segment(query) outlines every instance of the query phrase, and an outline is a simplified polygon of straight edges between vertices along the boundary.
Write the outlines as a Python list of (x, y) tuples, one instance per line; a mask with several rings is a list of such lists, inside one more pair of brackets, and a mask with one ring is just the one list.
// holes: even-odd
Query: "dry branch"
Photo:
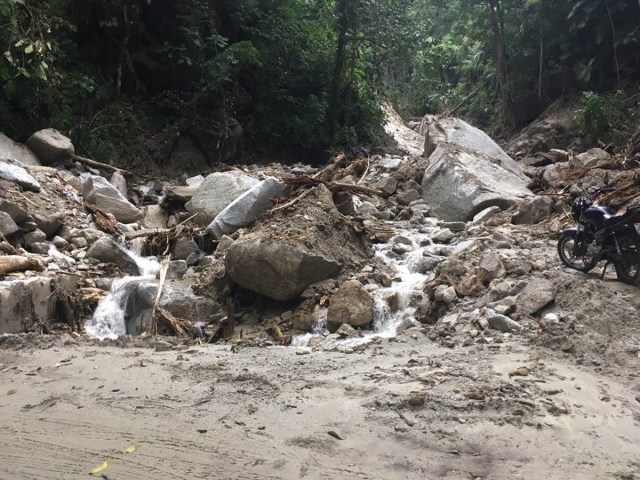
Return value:
[(97, 168), (103, 169), (115, 172), (119, 172), (124, 174), (133, 175), (145, 179), (149, 178), (149, 177), (124, 169), (119, 168), (111, 165), (93, 160), (85, 157), (79, 156), (75, 154), (71, 156), (71, 159), (92, 167)]

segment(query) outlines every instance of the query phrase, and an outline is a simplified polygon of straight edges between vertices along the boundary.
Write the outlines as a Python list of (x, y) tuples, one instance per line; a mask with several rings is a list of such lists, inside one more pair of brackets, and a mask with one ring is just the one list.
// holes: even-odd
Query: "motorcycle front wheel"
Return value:
[(579, 235), (577, 231), (565, 231), (561, 236), (558, 242), (558, 254), (563, 264), (570, 268), (584, 272), (589, 272), (595, 267), (599, 260), (597, 256), (588, 253), (588, 245), (583, 241), (578, 238)]
[(630, 235), (624, 235), (618, 239), (618, 244), (621, 254), (621, 259), (616, 260), (615, 267), (618, 279), (626, 284), (637, 285), (640, 281), (640, 240), (634, 236)]

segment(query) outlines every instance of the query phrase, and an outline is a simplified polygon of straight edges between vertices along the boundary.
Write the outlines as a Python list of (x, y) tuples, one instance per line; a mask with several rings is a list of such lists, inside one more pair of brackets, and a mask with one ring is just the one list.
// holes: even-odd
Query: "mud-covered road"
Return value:
[(598, 375), (593, 368), (571, 366), (545, 351), (515, 343), (501, 348), (475, 347), (464, 350), (440, 349), (416, 334), (390, 342), (385, 340), (352, 354), (291, 348), (242, 349), (234, 353), (227, 347), (203, 346), (180, 351), (156, 352), (152, 349), (59, 345), (46, 349), (8, 349), (0, 352), (0, 479), (87, 479), (91, 470), (107, 460), (108, 467), (94, 476), (113, 480), (136, 479), (286, 478), (371, 479), (439, 478), (525, 479), (540, 478), (540, 471), (549, 479), (637, 478), (640, 472), (640, 404), (628, 386)]

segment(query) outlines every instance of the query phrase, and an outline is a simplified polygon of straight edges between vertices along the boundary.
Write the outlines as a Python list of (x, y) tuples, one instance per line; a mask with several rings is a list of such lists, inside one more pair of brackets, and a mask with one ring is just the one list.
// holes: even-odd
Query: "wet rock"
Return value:
[(84, 175), (81, 177), (82, 187), (82, 194), (86, 201), (94, 205), (98, 208), (112, 214), (119, 222), (126, 223), (131, 223), (136, 221), (142, 217), (142, 212), (130, 202), (110, 183), (105, 178), (94, 175)]
[(575, 156), (575, 160), (581, 167), (585, 168), (589, 168), (595, 166), (599, 161), (611, 159), (611, 155), (607, 152), (599, 148), (595, 148)]
[(207, 225), (229, 205), (233, 201), (259, 182), (256, 179), (247, 175), (237, 172), (226, 172), (222, 173), (215, 173), (207, 176), (197, 189), (190, 201), (186, 203), (185, 208), (192, 214), (196, 214), (195, 221), (202, 225)]
[(529, 315), (533, 315), (554, 301), (557, 294), (557, 287), (552, 281), (545, 279), (534, 279), (517, 295), (517, 303), (516, 312)]
[(103, 237), (94, 242), (87, 252), (86, 258), (92, 258), (102, 262), (115, 264), (123, 271), (132, 275), (139, 275), (139, 269), (134, 259), (124, 248), (108, 237)]
[(0, 211), (0, 232), (5, 239), (10, 237), (19, 231), (19, 228), (10, 215), (4, 211)]
[(374, 299), (359, 281), (355, 280), (349, 280), (341, 285), (337, 292), (333, 295), (327, 314), (327, 326), (330, 332), (335, 332), (343, 324), (347, 324), (353, 327), (365, 327), (373, 320), (374, 308)]
[(55, 162), (66, 160), (76, 152), (70, 139), (54, 129), (48, 128), (39, 131), (35, 133), (27, 140), (26, 144), (44, 165), (48, 165)]
[(495, 313), (487, 313), (487, 320), (492, 329), (498, 330), (505, 333), (510, 333), (517, 332), (523, 329), (523, 328), (519, 323), (504, 315), (499, 314), (494, 312)]
[(437, 232), (433, 235), (431, 236), (431, 240), (436, 243), (449, 243), (455, 236), (455, 235), (451, 230), (447, 229), (444, 229)]
[(142, 208), (143, 216), (141, 222), (142, 227), (148, 229), (162, 229), (167, 228), (168, 216), (166, 210), (159, 205), (150, 205)]
[(504, 278), (506, 275), (506, 270), (499, 256), (494, 253), (489, 253), (483, 257), (480, 263), (479, 267), (482, 273), (481, 274), (485, 281), (490, 281), (495, 279)]
[(26, 166), (40, 166), (41, 164), (38, 159), (28, 147), (14, 141), (2, 133), (0, 131), (0, 159), (6, 159), (15, 160)]
[(553, 213), (555, 202), (551, 197), (541, 196), (537, 196), (521, 205), (517, 213), (512, 220), (512, 224), (534, 224)]
[(287, 186), (274, 177), (269, 177), (264, 180), (256, 184), (225, 207), (207, 227), (207, 232), (214, 238), (219, 239), (225, 234), (233, 233), (240, 228), (248, 226), (254, 222), (261, 215), (273, 207), (273, 200), (284, 194)]
[(169, 267), (167, 271), (167, 279), (182, 279), (188, 270), (188, 266), (186, 260), (175, 260), (170, 262)]
[(520, 168), (512, 159), (502, 165), (493, 158), (476, 152), (470, 152), (449, 144), (444, 144), (437, 147), (431, 156), (423, 178), (422, 186), (424, 191), (423, 198), (438, 216), (447, 221), (467, 221), (473, 219), (476, 214), (489, 207), (496, 206), (505, 209), (533, 194), (527, 187), (529, 181)]
[(201, 252), (197, 244), (193, 239), (185, 237), (179, 237), (176, 241), (174, 249), (174, 253), (173, 257), (178, 260), (186, 260), (192, 253), (197, 255)]
[(340, 336), (342, 337), (351, 338), (358, 337), (359, 335), (358, 331), (352, 327), (352, 326), (345, 323), (343, 323), (336, 331), (335, 333)]
[(38, 192), (41, 190), (41, 186), (37, 180), (24, 168), (15, 164), (0, 159), (0, 179), (15, 183), (22, 187), (23, 189)]
[(125, 199), (128, 198), (128, 192), (126, 179), (122, 173), (117, 171), (111, 175), (110, 182), (116, 189)]
[(37, 325), (47, 324), (49, 317), (49, 309), (52, 296), (52, 288), (51, 277), (33, 277), (0, 282), (0, 333), (19, 333), (28, 331)]

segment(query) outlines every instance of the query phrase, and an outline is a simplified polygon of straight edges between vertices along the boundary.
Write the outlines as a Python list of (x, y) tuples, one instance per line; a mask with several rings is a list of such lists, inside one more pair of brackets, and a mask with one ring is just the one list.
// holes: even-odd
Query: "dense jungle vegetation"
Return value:
[(405, 117), (453, 111), (487, 129), (510, 132), (528, 123), (556, 99), (572, 97), (582, 102), (581, 121), (586, 134), (614, 137), (620, 124), (637, 126), (640, 70), (640, 2), (633, 0), (52, 0), (0, 0), (0, 38), (3, 54), (0, 60), (0, 131), (21, 141), (36, 129), (51, 126), (71, 136), (80, 152), (103, 161), (141, 166), (150, 161), (160, 164), (168, 159), (180, 138), (188, 138), (211, 162), (265, 158), (274, 153), (293, 160), (321, 159), (324, 151), (340, 147), (380, 145), (381, 99), (388, 97)]

